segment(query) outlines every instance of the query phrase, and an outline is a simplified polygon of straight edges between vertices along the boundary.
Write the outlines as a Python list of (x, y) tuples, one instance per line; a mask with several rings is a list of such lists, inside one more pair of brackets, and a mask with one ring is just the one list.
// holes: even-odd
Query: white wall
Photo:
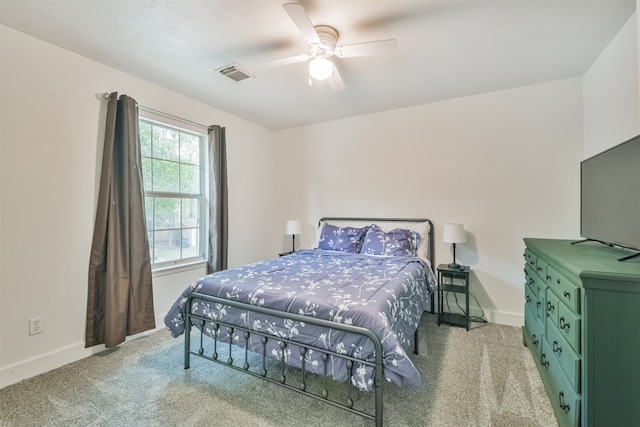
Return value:
[(583, 78), (584, 106), (584, 159), (589, 157), (640, 134), (640, 88), (638, 28), (638, 16), (637, 11), (627, 22), (621, 30), (592, 65)]
[[(273, 146), (273, 132), (106, 66), (1, 26), (2, 50), (0, 146), (0, 362), (0, 387), (88, 355), (90, 350), (84, 350), (84, 339), (88, 265), (97, 193), (106, 105), (94, 96), (98, 93), (116, 91), (132, 96), (142, 105), (207, 125), (218, 124), (227, 127), (230, 221), (229, 263), (237, 265), (274, 255), (281, 249), (282, 232), (264, 224), (280, 223), (265, 206), (278, 201), (281, 193), (273, 191), (275, 162), (269, 160)], [(156, 315), (159, 320), (188, 283), (205, 273), (202, 268), (173, 275), (154, 277), (154, 295)], [(28, 337), (28, 318), (43, 316), (44, 333)]]
[(290, 181), (292, 200), (303, 203), (289, 203), (290, 215), (300, 217), (305, 221), (302, 239), (305, 245), (311, 245), (317, 220), (321, 216), (349, 215), (358, 216), (428, 217), (435, 222), (437, 263), (449, 263), (452, 258), (450, 245), (441, 243), (444, 222), (462, 222), (468, 232), (469, 242), (458, 245), (457, 259), (473, 268), (471, 290), (492, 322), (523, 324), (523, 284), (522, 269), (523, 237), (576, 238), (579, 234), (579, 164), (582, 154), (582, 111), (580, 78), (520, 88), (282, 131), (277, 134), (283, 158), (295, 167)]

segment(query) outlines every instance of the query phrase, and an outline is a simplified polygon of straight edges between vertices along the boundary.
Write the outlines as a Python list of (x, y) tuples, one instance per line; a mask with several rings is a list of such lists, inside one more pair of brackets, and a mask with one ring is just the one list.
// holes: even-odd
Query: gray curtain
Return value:
[(123, 342), (126, 336), (155, 328), (150, 255), (145, 222), (137, 105), (135, 100), (125, 95), (118, 97), (115, 91), (110, 96), (108, 103), (99, 194), (89, 266), (88, 293), (86, 324), (86, 348), (103, 343), (108, 347), (113, 347)]
[(228, 245), (228, 201), (227, 180), (226, 147), (225, 128), (215, 125), (208, 128), (209, 198), (209, 242), (208, 273), (227, 269)]

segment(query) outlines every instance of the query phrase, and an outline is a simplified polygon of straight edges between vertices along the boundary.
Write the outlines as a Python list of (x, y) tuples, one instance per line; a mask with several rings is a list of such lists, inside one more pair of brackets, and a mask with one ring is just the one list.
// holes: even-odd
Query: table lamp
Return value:
[(453, 262), (447, 265), (451, 269), (460, 269), (461, 265), (456, 262), (456, 244), (466, 242), (466, 236), (464, 228), (462, 224), (448, 223), (444, 225), (443, 238), (443, 243), (451, 243), (453, 246)]
[(286, 230), (286, 235), (292, 235), (292, 252), (295, 251), (295, 235), (300, 235), (301, 233), (301, 225), (299, 220), (289, 220), (287, 221)]

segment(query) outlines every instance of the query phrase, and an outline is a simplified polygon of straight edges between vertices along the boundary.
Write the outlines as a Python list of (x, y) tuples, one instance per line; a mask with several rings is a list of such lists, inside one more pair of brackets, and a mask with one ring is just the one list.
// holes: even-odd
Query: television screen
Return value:
[(640, 250), (640, 135), (581, 162), (581, 234), (584, 238), (633, 249)]

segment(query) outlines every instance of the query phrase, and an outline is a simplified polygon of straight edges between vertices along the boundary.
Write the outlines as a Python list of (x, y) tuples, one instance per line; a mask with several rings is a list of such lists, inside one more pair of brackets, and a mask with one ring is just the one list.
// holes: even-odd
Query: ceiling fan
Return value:
[(310, 53), (265, 62), (270, 65), (284, 65), (301, 62), (309, 61), (309, 82), (312, 83), (312, 79), (319, 80), (328, 80), (331, 89), (335, 91), (344, 89), (345, 85), (334, 62), (330, 61), (331, 57), (345, 58), (383, 54), (395, 51), (397, 43), (395, 39), (391, 39), (360, 43), (341, 46), (337, 45), (339, 34), (337, 30), (327, 25), (318, 25), (314, 26), (302, 5), (295, 3), (286, 3), (282, 6), (307, 41), (310, 48)]

